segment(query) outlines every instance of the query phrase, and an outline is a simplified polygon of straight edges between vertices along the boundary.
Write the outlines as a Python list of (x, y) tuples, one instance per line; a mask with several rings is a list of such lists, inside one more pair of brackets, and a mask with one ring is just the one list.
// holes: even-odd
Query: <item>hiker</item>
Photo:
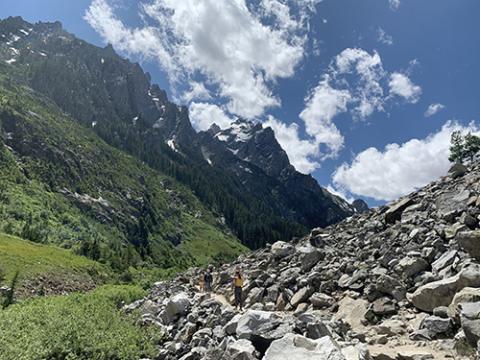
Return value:
[(205, 283), (204, 279), (205, 277), (203, 273), (201, 273), (199, 280), (199, 290), (200, 292), (204, 292), (205, 290)]
[(238, 308), (238, 306), (242, 312), (243, 309), (243, 298), (242, 300), (243, 295), (242, 291), (243, 285), (243, 276), (242, 276), (239, 268), (237, 268), (234, 277), (233, 282), (235, 301), (235, 307)]
[(206, 273), (205, 271), (204, 277), (205, 291), (207, 292), (211, 292), (212, 290), (212, 286), (213, 280), (212, 271), (211, 267), (208, 267)]

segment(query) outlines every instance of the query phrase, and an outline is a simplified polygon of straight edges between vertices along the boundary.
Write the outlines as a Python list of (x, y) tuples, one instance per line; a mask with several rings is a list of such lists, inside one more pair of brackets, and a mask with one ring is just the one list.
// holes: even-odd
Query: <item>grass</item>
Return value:
[(111, 272), (107, 267), (89, 259), (74, 254), (70, 251), (53, 246), (34, 243), (15, 237), (0, 233), (0, 270), (4, 277), (4, 281), (8, 283), (13, 277), (17, 269), (20, 273), (20, 280), (32, 279), (41, 275), (46, 276), (65, 277), (65, 278), (73, 276), (82, 277), (91, 281), (99, 281), (107, 279), (111, 276)]
[(162, 335), (159, 329), (151, 326), (138, 326), (138, 314), (127, 315), (118, 308), (123, 304), (132, 302), (144, 296), (146, 291), (134, 286), (110, 286), (101, 287), (91, 293), (37, 298), (13, 305), (7, 309), (0, 312), (0, 360), (68, 359), (73, 360), (137, 360), (143, 357), (154, 357), (156, 352), (155, 345)]

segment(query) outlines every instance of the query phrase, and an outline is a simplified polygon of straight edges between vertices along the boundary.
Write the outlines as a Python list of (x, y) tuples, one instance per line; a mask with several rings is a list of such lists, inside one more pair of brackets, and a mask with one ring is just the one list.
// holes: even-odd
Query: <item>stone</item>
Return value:
[(224, 327), (223, 329), (226, 335), (232, 335), (236, 334), (237, 326), (238, 326), (238, 322), (241, 317), (241, 315), (240, 314), (236, 314)]
[(262, 360), (341, 360), (345, 360), (338, 345), (328, 336), (315, 340), (309, 339), (300, 335), (288, 334), (282, 338), (271, 343)]
[(455, 239), (461, 248), (473, 257), (480, 260), (480, 230), (475, 230), (473, 231), (464, 231), (457, 233)]
[(459, 273), (449, 278), (444, 279), (426, 284), (420, 287), (412, 294), (407, 294), (407, 298), (414, 306), (423, 311), (432, 312), (435, 307), (442, 306), (448, 306), (452, 301), (456, 293), (466, 287), (480, 287), (480, 265), (476, 264), (472, 264), (465, 268)]
[(466, 166), (460, 163), (455, 163), (450, 169), (448, 173), (454, 179), (458, 178), (465, 175), (467, 173), (468, 169)]
[(445, 306), (441, 306), (439, 307), (435, 307), (437, 308), (433, 309), (433, 315), (443, 318), (449, 318), (449, 308)]
[(321, 251), (309, 244), (310, 245), (300, 247), (297, 251), (299, 255), (299, 262), (301, 266), (302, 271), (306, 272), (313, 268), (319, 261), (323, 260), (325, 254)]
[(448, 333), (452, 331), (453, 327), (452, 321), (448, 318), (444, 318), (433, 315), (425, 318), (419, 327), (422, 329), (426, 329), (431, 332), (434, 336), (440, 334), (444, 334)]
[(406, 277), (412, 277), (421, 272), (428, 269), (429, 265), (423, 258), (419, 257), (409, 257), (407, 256), (399, 261), (399, 262), (395, 267), (395, 271), (402, 274)]
[(403, 284), (398, 280), (388, 275), (382, 275), (377, 279), (376, 286), (377, 290), (385, 294), (391, 295), (398, 301), (405, 299), (406, 294), (406, 290)]
[(462, 303), (467, 303), (480, 302), (480, 288), (465, 287), (455, 295), (452, 301), (449, 306), (449, 311), (453, 316), (457, 316), (460, 312), (459, 305)]
[(365, 318), (368, 311), (368, 301), (361, 299), (355, 299), (348, 297), (344, 297), (339, 303), (339, 307), (337, 312), (332, 319), (336, 321), (342, 320), (349, 324), (352, 329), (355, 330), (363, 329), (365, 327), (362, 322)]
[(452, 264), (457, 256), (458, 252), (455, 250), (450, 250), (441, 255), (438, 259), (433, 262), (431, 266), (434, 271), (437, 272)]
[(179, 316), (185, 314), (190, 304), (189, 298), (187, 294), (182, 292), (175, 295), (170, 298), (167, 303), (164, 311), (161, 315), (162, 320), (165, 325), (169, 324), (175, 319)]
[(396, 222), (401, 220), (401, 216), (403, 211), (408, 207), (413, 204), (413, 200), (410, 198), (406, 198), (402, 200), (393, 205), (386, 211), (385, 216), (385, 221), (388, 223), (392, 224)]
[(290, 300), (291, 305), (295, 307), (299, 304), (305, 301), (311, 296), (314, 291), (310, 286), (309, 286), (299, 289)]
[(282, 241), (278, 241), (273, 244), (272, 245), (270, 250), (274, 257), (278, 259), (284, 258), (285, 257), (294, 253), (295, 250), (293, 245), (290, 244)]
[(439, 195), (437, 198), (435, 203), (438, 215), (441, 217), (454, 212), (459, 212), (465, 210), (467, 206), (467, 202), (470, 197), (470, 191), (466, 190), (462, 191), (455, 190), (449, 191)]
[(476, 347), (478, 342), (480, 339), (480, 302), (476, 302), (474, 303), (464, 303), (460, 304), (461, 308), (460, 315), (462, 329), (464, 332), (467, 340), (471, 345)]
[(258, 358), (254, 354), (256, 350), (252, 343), (248, 340), (244, 339), (239, 340), (233, 341), (227, 344), (225, 353), (229, 356), (229, 359), (234, 360), (254, 360)]
[(382, 316), (385, 315), (391, 315), (396, 313), (397, 309), (395, 304), (392, 300), (387, 297), (383, 297), (374, 301), (371, 308), (374, 314)]
[(317, 292), (319, 293), (314, 293), (310, 298), (309, 300), (315, 309), (320, 309), (327, 308), (331, 306), (335, 303), (335, 299), (328, 295), (321, 293)]

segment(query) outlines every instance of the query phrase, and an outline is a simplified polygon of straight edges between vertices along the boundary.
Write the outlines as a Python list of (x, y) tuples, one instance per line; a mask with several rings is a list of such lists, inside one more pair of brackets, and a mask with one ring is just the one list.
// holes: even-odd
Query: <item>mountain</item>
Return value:
[(299, 173), (290, 163), (287, 155), (276, 139), (273, 130), (269, 127), (264, 128), (261, 124), (242, 120), (236, 120), (229, 129), (220, 130), (215, 124), (207, 131), (200, 133), (201, 150), (204, 157), (212, 166), (216, 166), (226, 170), (230, 175), (241, 180), (242, 184), (252, 193), (259, 194), (275, 208), (276, 212), (287, 218), (292, 218), (310, 228), (317, 226), (325, 226), (339, 221), (353, 213), (354, 209), (343, 200), (331, 194), (320, 186), (313, 177)]
[(200, 264), (234, 256), (246, 251), (219, 216), (209, 211), (189, 189), (172, 178), (148, 166), (138, 159), (106, 143), (90, 128), (85, 127), (64, 112), (47, 97), (16, 81), (9, 64), (0, 63), (0, 185), (0, 231), (40, 243), (52, 243), (108, 264), (116, 270), (128, 270), (130, 266), (139, 267), (184, 268), (195, 263)]
[[(171, 177), (190, 188), (208, 210), (222, 218), (235, 235), (249, 248), (257, 248), (274, 241), (285, 240), (304, 234), (313, 226), (326, 226), (353, 214), (350, 205), (321, 188), (313, 178), (297, 173), (289, 163), (288, 158), (276, 141), (270, 129), (256, 129), (257, 135), (244, 147), (238, 149), (241, 157), (228, 155), (225, 144), (204, 134), (196, 133), (190, 123), (187, 109), (169, 101), (165, 92), (151, 82), (149, 74), (143, 72), (140, 66), (118, 56), (111, 46), (99, 48), (77, 38), (63, 30), (60, 23), (43, 23), (31, 24), (18, 17), (0, 20), (0, 60), (10, 79), (29, 87), (52, 100), (63, 112), (82, 126), (91, 130), (110, 145), (135, 157), (156, 171)], [(216, 155), (218, 162), (209, 164), (204, 156), (209, 152)], [(257, 176), (247, 175), (246, 167)], [(245, 161), (250, 154), (252, 161)]]
[[(308, 236), (289, 243), (278, 242), (214, 269), (214, 295), (198, 292), (196, 281), (200, 269), (191, 269), (172, 280), (155, 284), (146, 297), (125, 307), (126, 312), (140, 311), (148, 322), (164, 330), (158, 357), (165, 360), (182, 359), (268, 360), (309, 359), (473, 359), (478, 358), (480, 314), (480, 162), (467, 167), (457, 165), (445, 176), (419, 190), (392, 203), (349, 218), (328, 228), (312, 230)], [(232, 276), (239, 267), (243, 275), (245, 311), (237, 312), (232, 306)]]

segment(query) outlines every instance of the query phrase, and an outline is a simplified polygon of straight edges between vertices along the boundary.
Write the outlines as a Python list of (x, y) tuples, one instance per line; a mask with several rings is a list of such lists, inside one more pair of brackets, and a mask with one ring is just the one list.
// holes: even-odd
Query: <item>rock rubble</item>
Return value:
[[(192, 269), (170, 281), (155, 283), (147, 297), (127, 306), (126, 311), (140, 310), (144, 324), (155, 324), (164, 335), (159, 348), (158, 359), (170, 360), (219, 359), (244, 360), (323, 359), (336, 360), (383, 359), (475, 359), (480, 335), (480, 165), (474, 164), (467, 169), (456, 166), (449, 174), (392, 204), (358, 214), (330, 227), (314, 229), (306, 238), (276, 243), (217, 268), (214, 273), (214, 294), (199, 293), (193, 279), (197, 279), (201, 269)], [(241, 267), (245, 277), (244, 293), (246, 309), (238, 313), (232, 306), (231, 277), (236, 267)]]

